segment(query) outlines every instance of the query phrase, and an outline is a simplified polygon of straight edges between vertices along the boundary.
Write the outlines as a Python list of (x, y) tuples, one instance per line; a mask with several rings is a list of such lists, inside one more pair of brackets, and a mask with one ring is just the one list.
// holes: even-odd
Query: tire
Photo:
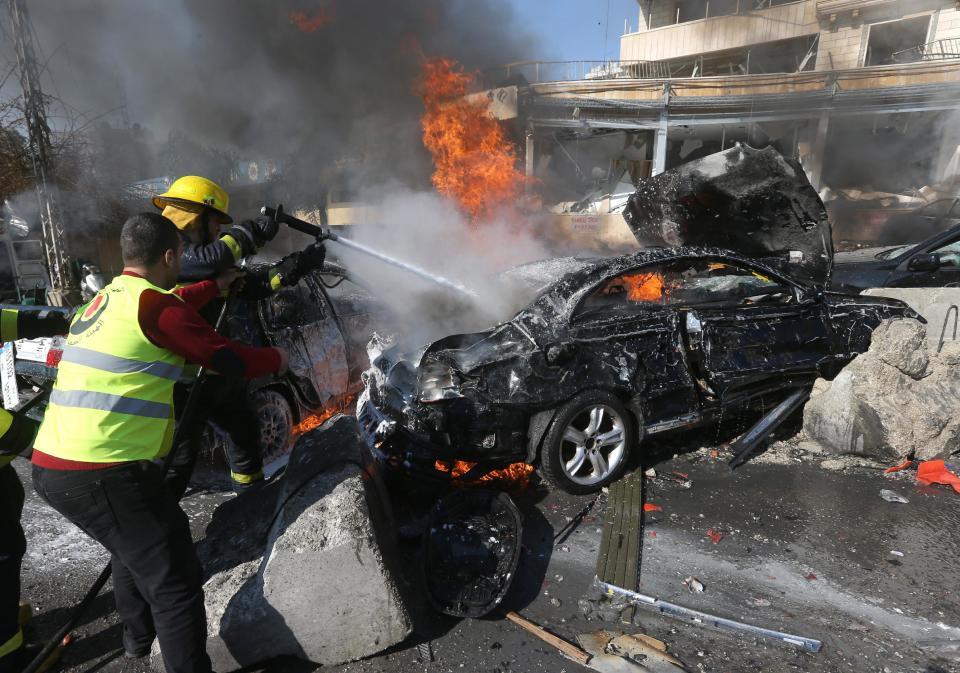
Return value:
[(267, 464), (287, 453), (292, 445), (292, 433), (294, 425), (293, 416), (290, 405), (282, 393), (274, 389), (260, 389), (253, 396), (252, 403), (260, 434), (259, 439), (263, 463)]
[(633, 422), (629, 412), (615, 395), (601, 390), (585, 391), (574, 397), (558, 409), (544, 439), (541, 450), (541, 474), (550, 485), (571, 494), (586, 494), (596, 492), (620, 478), (626, 470), (634, 440)]

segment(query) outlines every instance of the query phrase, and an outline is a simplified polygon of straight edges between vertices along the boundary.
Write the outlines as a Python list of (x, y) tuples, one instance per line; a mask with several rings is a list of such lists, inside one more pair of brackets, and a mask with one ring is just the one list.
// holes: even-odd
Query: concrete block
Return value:
[[(212, 523), (201, 550), (201, 559), (213, 561), (212, 574), (204, 585), (208, 625), (208, 649), (215, 671), (232, 671), (286, 654), (324, 665), (336, 665), (371, 655), (402, 641), (411, 632), (411, 621), (396, 580), (394, 536), (388, 505), (376, 479), (364, 467), (365, 448), (354, 419), (339, 416), (297, 440), (284, 478), (269, 487), (264, 507), (261, 497), (249, 499), (260, 516), (250, 517), (241, 497), (227, 504), (234, 506)], [(156, 671), (164, 670), (157, 656), (151, 661)]]
[(835, 454), (863, 456), (885, 463), (897, 462), (908, 457), (923, 460), (948, 457), (960, 450), (960, 395), (960, 342), (947, 344), (941, 354), (930, 353), (926, 345), (926, 328), (916, 320), (890, 320), (881, 324), (874, 332), (870, 349), (856, 358), (832, 381), (818, 380), (804, 411), (804, 431), (807, 437), (823, 445), (827, 451)]

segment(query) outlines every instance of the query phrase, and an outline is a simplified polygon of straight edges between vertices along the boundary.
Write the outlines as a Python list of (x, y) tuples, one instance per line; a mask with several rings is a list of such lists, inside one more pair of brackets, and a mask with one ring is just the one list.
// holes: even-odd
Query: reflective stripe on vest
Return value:
[(74, 317), (48, 407), (34, 446), (42, 452), (62, 459), (92, 462), (115, 462), (152, 459), (168, 453), (173, 435), (173, 387), (183, 371), (184, 359), (168, 350), (152, 344), (142, 332), (138, 319), (140, 296), (145, 290), (166, 292), (143, 279), (132, 276), (119, 276)]

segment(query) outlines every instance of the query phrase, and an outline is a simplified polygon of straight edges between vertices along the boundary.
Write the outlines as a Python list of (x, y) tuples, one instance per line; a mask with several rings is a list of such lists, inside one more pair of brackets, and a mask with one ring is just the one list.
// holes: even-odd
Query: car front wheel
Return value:
[(583, 494), (595, 492), (620, 478), (626, 469), (634, 439), (632, 422), (627, 410), (615, 395), (600, 390), (581, 393), (559, 408), (545, 436), (541, 451), (541, 473), (552, 486), (572, 494)]

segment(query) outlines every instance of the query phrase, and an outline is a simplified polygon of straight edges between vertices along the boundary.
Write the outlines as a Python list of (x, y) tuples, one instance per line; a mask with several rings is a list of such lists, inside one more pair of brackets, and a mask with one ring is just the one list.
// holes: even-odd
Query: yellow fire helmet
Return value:
[(228, 224), (233, 221), (228, 214), (229, 197), (226, 191), (213, 181), (199, 176), (184, 176), (176, 180), (165, 193), (153, 197), (152, 202), (157, 208), (162, 210), (169, 205), (185, 207), (186, 210), (191, 210), (190, 205), (211, 208), (225, 217)]

